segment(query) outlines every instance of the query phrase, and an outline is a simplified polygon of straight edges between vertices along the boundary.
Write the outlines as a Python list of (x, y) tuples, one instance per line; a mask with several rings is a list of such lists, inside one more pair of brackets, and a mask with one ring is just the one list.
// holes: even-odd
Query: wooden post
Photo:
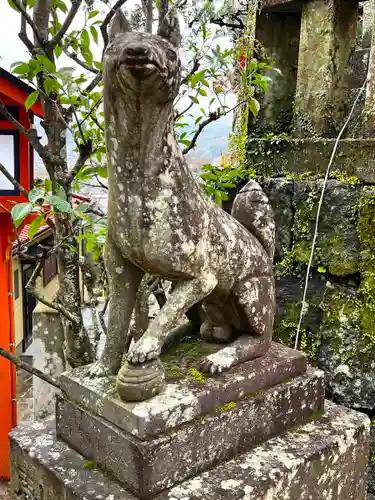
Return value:
[[(9, 214), (0, 214), (0, 316), (1, 320), (0, 335), (0, 346), (8, 350), (14, 352), (14, 327), (13, 304), (13, 298), (11, 294), (13, 289), (12, 276), (11, 241), (12, 229)], [(12, 428), (17, 425), (16, 388), (16, 374), (15, 367), (10, 362), (3, 358), (0, 358), (0, 479), (6, 479), (10, 477), (9, 459), (10, 453), (8, 435)]]

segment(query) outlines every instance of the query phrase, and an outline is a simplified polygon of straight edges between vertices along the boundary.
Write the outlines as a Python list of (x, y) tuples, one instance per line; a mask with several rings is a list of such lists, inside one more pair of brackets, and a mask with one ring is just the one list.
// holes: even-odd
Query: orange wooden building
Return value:
[[(0, 208), (0, 345), (7, 350), (14, 351), (14, 326), (12, 284), (12, 264), (11, 253), (14, 236), (9, 214)], [(25, 188), (29, 191), (33, 178), (33, 151), (26, 137), (21, 134), (11, 122), (6, 119), (0, 112), (0, 161), (13, 177)], [(0, 356), (0, 478), (9, 478), (9, 452), (8, 435), (10, 431), (17, 423), (16, 392), (16, 376), (14, 366)], [(26, 84), (5, 70), (0, 67), (0, 97), (10, 113), (27, 129), (32, 126), (34, 114), (42, 118), (42, 108), (40, 102), (36, 102), (28, 113), (24, 107), (24, 103), (29, 94), (34, 90)], [(26, 201), (23, 195), (0, 172), (0, 203), (9, 208), (11, 202), (21, 202)]]

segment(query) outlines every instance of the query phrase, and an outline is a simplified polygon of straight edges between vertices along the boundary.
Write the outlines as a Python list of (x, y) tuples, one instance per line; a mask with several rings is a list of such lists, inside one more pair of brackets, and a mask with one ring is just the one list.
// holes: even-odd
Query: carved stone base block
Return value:
[[(63, 374), (60, 379), (63, 391), (69, 400), (86, 408), (88, 411), (140, 439), (144, 440), (164, 433), (213, 411), (217, 406), (240, 400), (246, 395), (253, 394), (289, 380), (306, 372), (306, 358), (302, 353), (274, 343), (266, 356), (240, 365), (217, 377), (206, 377), (194, 368), (186, 368), (184, 376), (180, 379), (172, 382), (168, 379), (168, 368), (166, 372), (166, 382), (164, 390), (158, 395), (147, 401), (132, 403), (122, 401), (117, 394), (115, 378), (90, 378), (87, 374), (88, 367), (79, 368)], [(179, 366), (185, 362), (178, 354), (172, 362)], [(195, 366), (200, 365), (198, 359)]]
[(90, 413), (84, 408), (64, 398), (58, 397), (56, 416), (57, 436), (66, 442), (78, 452), (94, 461), (105, 471), (109, 472), (128, 489), (142, 498), (149, 498), (183, 480), (228, 460), (264, 441), (312, 418), (317, 418), (323, 413), (324, 397), (324, 381), (322, 372), (309, 370), (306, 374), (254, 395), (249, 395), (240, 401), (218, 406), (213, 412), (178, 427), (165, 434), (146, 440), (140, 440), (103, 419)]
[[(366, 466), (368, 454), (369, 419), (364, 415), (327, 402), (324, 416), (288, 432), (280, 437), (275, 437), (228, 462), (160, 493), (154, 500), (279, 500), (283, 499), (294, 500), (366, 500)], [(100, 470), (95, 463), (91, 462), (62, 442), (56, 440), (53, 423), (37, 422), (30, 425), (17, 427), (11, 435), (12, 460), (11, 467), (11, 499), (15, 500), (20, 498), (28, 500), (54, 499), (77, 500), (137, 500), (137, 498)], [(253, 425), (250, 419), (248, 425)]]

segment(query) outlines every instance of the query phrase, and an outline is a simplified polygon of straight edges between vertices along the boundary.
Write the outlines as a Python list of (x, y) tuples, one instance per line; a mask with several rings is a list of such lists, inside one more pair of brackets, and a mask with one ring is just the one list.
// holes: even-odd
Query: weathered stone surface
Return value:
[[(200, 330), (205, 340), (234, 342), (201, 361), (200, 368), (205, 373), (220, 374), (236, 365), (265, 355), (271, 345), (275, 310), (275, 291), (272, 263), (275, 235), (274, 221), (269, 203), (257, 182), (251, 180), (241, 191), (240, 209), (229, 215), (203, 193), (193, 177), (173, 132), (173, 104), (181, 83), (181, 62), (179, 56), (181, 37), (177, 12), (172, 9), (161, 19), (157, 36), (147, 33), (133, 33), (120, 8), (113, 19), (109, 36), (110, 40), (103, 57), (103, 95), (108, 168), (108, 231), (105, 250), (105, 260), (111, 299), (105, 348), (100, 359), (90, 369), (91, 377), (106, 377), (119, 374), (119, 394), (126, 400), (134, 400), (134, 383), (123, 383), (124, 373), (119, 371), (124, 360), (130, 364), (144, 366), (145, 362), (158, 359), (171, 331), (185, 313), (198, 304), (204, 310), (205, 320)], [(128, 330), (133, 310), (140, 311), (138, 291), (145, 272), (175, 283), (164, 306), (139, 335)], [(145, 398), (162, 389), (162, 375), (147, 380), (147, 391), (141, 391)]]
[(262, 47), (261, 56), (263, 60), (270, 61), (273, 67), (282, 70), (282, 75), (277, 73), (273, 70), (266, 70), (265, 74), (271, 79), (267, 92), (262, 93), (261, 110), (249, 129), (250, 136), (263, 136), (268, 133), (278, 134), (287, 132), (293, 122), (293, 104), (296, 86), (298, 61), (299, 41), (301, 21), (300, 13), (286, 12), (274, 12), (264, 11), (257, 16), (256, 29), (256, 39)]
[(368, 479), (368, 491), (369, 493), (368, 500), (375, 500), (375, 424), (374, 419), (372, 419), (370, 433), (370, 451), (369, 456)]
[(345, 112), (345, 99), (344, 76), (350, 55), (355, 46), (357, 30), (358, 4), (357, 0), (316, 0), (303, 3), (297, 82), (295, 100), (295, 109), (298, 135), (303, 137), (320, 136), (328, 134), (336, 134)]
[[(333, 179), (327, 181), (320, 215), (319, 230), (313, 262), (314, 268), (321, 266), (332, 275), (341, 277), (358, 273), (359, 267), (360, 246), (357, 227), (353, 220), (361, 193), (361, 187)], [(294, 210), (293, 237), (293, 253), (296, 260), (307, 265), (309, 261), (319, 201), (323, 187), (323, 179), (295, 183), (295, 187), (293, 200)]]
[(262, 184), (262, 187), (269, 199), (274, 212), (276, 232), (276, 240), (275, 255), (277, 261), (284, 257), (286, 251), (291, 250), (292, 242), (292, 231), (294, 212), (293, 208), (294, 182), (283, 178), (266, 179)]
[(64, 392), (68, 398), (115, 425), (141, 439), (145, 439), (157, 435), (212, 411), (216, 406), (239, 400), (246, 394), (251, 394), (268, 388), (293, 377), (304, 373), (306, 369), (306, 358), (302, 353), (287, 348), (278, 344), (273, 344), (266, 356), (238, 366), (219, 377), (206, 378), (202, 377), (196, 382), (191, 378), (187, 377), (174, 383), (168, 383), (162, 393), (148, 401), (137, 403), (126, 403), (120, 400), (116, 393), (114, 378), (105, 378), (91, 379), (87, 374), (87, 368), (79, 368), (61, 375), (61, 384)]
[(330, 395), (340, 403), (353, 408), (365, 408), (371, 410), (375, 408), (375, 353), (373, 345), (374, 333), (374, 320), (373, 311), (363, 301), (356, 285), (351, 285), (328, 283), (326, 289), (323, 302), (324, 315), (320, 333), (321, 339), (318, 355), (318, 364), (325, 372), (327, 376), (327, 389)]
[(134, 496), (96, 468), (96, 465), (90, 462), (63, 443), (57, 440), (54, 429), (54, 422), (50, 420), (44, 420), (25, 426), (20, 426), (15, 429), (10, 437), (11, 445), (11, 499), (34, 500), (50, 499), (59, 500), (138, 500)]
[[(247, 142), (248, 162), (259, 174), (265, 177), (285, 176), (308, 173), (324, 175), (330, 159), (334, 145), (334, 139), (301, 139), (275, 140), (259, 139), (249, 139)], [(361, 181), (368, 184), (375, 184), (375, 139), (342, 139), (332, 166), (332, 171), (338, 171), (351, 176), (356, 176)]]
[[(319, 499), (336, 500), (366, 500), (366, 469), (369, 433), (369, 421), (366, 416), (326, 402), (326, 412), (324, 416), (282, 436), (277, 437), (229, 462), (160, 494), (156, 500), (280, 500), (284, 498), (290, 500), (315, 500)], [(51, 423), (42, 422), (16, 428), (11, 435), (12, 459), (12, 478), (11, 483), (12, 499), (16, 500), (26, 490), (30, 492), (26, 500), (39, 500), (41, 489), (46, 498), (63, 498), (67, 500), (137, 500), (134, 496), (127, 492), (80, 455), (69, 448), (66, 444), (56, 440)]]
[[(290, 275), (277, 279), (277, 299), (278, 307), (275, 324), (275, 330), (274, 335), (276, 340), (290, 346), (294, 345), (296, 331), (300, 316), (304, 285), (305, 279), (305, 275), (293, 276), (293, 270), (289, 270)], [(312, 271), (306, 296), (306, 300), (308, 307), (303, 319), (301, 338), (303, 349), (311, 363), (316, 362), (317, 351), (320, 343), (320, 327), (322, 322), (323, 314), (321, 304), (324, 294), (326, 278), (320, 273)]]
[(89, 414), (86, 410), (63, 398), (58, 398), (56, 413), (57, 436), (62, 439), (83, 455), (98, 463), (102, 469), (112, 474), (138, 496), (147, 498), (183, 480), (228, 460), (252, 448), (273, 436), (283, 434), (286, 430), (303, 423), (312, 417), (316, 418), (322, 414), (324, 401), (324, 373), (311, 369), (305, 375), (276, 386), (256, 395), (251, 395), (238, 402), (233, 402), (216, 407), (215, 411), (156, 438), (142, 441), (108, 423), (102, 418)]
[[(39, 303), (33, 313), (33, 366), (45, 373), (54, 377), (60, 376), (66, 369), (65, 357), (63, 352), (64, 338), (64, 333), (60, 315), (57, 311), (50, 309)], [(38, 420), (54, 413), (56, 389), (37, 377), (33, 377), (33, 398), (34, 418)]]

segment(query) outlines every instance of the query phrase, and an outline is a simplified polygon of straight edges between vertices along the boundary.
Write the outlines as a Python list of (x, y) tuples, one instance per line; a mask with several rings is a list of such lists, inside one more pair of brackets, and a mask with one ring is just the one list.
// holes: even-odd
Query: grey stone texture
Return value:
[[(247, 142), (247, 149), (249, 165), (256, 170), (259, 175), (266, 178), (271, 177), (282, 177), (312, 175), (324, 176), (331, 157), (335, 139), (298, 139), (281, 137), (280, 140), (277, 136), (271, 139), (257, 138), (250, 137)], [(375, 184), (375, 139), (356, 139), (346, 138), (341, 140), (338, 152), (332, 165), (331, 171), (337, 171), (347, 176), (355, 176), (360, 181), (366, 184)]]
[(233, 401), (226, 405), (218, 405), (212, 413), (204, 415), (168, 433), (155, 438), (142, 441), (129, 434), (64, 398), (58, 398), (56, 412), (57, 437), (62, 439), (83, 455), (95, 461), (103, 470), (111, 473), (136, 495), (147, 498), (183, 480), (228, 460), (276, 435), (282, 434), (289, 429), (305, 422), (310, 418), (317, 418), (323, 413), (324, 397), (324, 378), (322, 372), (309, 370), (306, 374), (256, 394), (245, 395), (241, 401)]
[[(63, 350), (64, 340), (64, 332), (60, 314), (56, 311), (50, 309), (39, 302), (33, 313), (33, 366), (45, 373), (54, 377), (58, 377), (67, 369)], [(54, 413), (56, 389), (37, 377), (33, 377), (33, 397), (34, 419), (41, 419)]]
[[(117, 390), (124, 401), (141, 400), (157, 394), (164, 386), (159, 364), (153, 361), (159, 357), (171, 331), (191, 308), (199, 304), (204, 312), (204, 321), (201, 328), (202, 336), (207, 340), (232, 343), (202, 360), (199, 369), (205, 373), (220, 374), (238, 364), (263, 356), (271, 346), (275, 308), (275, 290), (272, 263), (275, 235), (275, 225), (270, 205), (259, 184), (252, 180), (242, 189), (234, 203), (232, 215), (227, 213), (205, 195), (194, 179), (173, 133), (173, 103), (180, 87), (181, 67), (179, 52), (181, 38), (177, 14), (172, 10), (161, 20), (157, 36), (147, 33), (134, 33), (119, 9), (111, 26), (109, 43), (103, 57), (103, 95), (108, 166), (108, 233), (105, 250), (105, 260), (110, 292), (110, 304), (106, 342), (102, 356), (90, 369), (91, 378), (117, 375)], [(142, 310), (138, 305), (138, 291), (145, 272), (175, 282), (164, 307), (140, 334), (130, 334), (129, 325), (133, 311)]]
[[(266, 500), (315, 500), (319, 499), (336, 500), (366, 500), (366, 477), (365, 470), (367, 459), (369, 435), (369, 422), (366, 416), (327, 402), (325, 416), (288, 432), (282, 436), (276, 437), (227, 463), (177, 485), (155, 497), (158, 500), (242, 500), (247, 499)], [(44, 498), (73, 500), (137, 500), (134, 496), (105, 474), (93, 463), (88, 461), (61, 441), (56, 440), (52, 422), (37, 422), (27, 426), (22, 426), (14, 430), (11, 435), (12, 461), (11, 498), (15, 500), (20, 497), (26, 500), (40, 500)]]
[(336, 134), (346, 112), (345, 73), (350, 56), (356, 45), (358, 13), (358, 0), (314, 0), (303, 3), (299, 49), (298, 70), (295, 99), (296, 133), (302, 137), (310, 137), (315, 134), (318, 136)]
[(219, 405), (239, 400), (247, 394), (253, 394), (302, 374), (306, 372), (306, 358), (302, 353), (277, 344), (273, 343), (266, 356), (240, 365), (219, 377), (210, 377), (196, 380), (187, 375), (181, 380), (166, 385), (162, 393), (147, 401), (135, 403), (127, 403), (121, 400), (116, 393), (114, 377), (91, 379), (88, 375), (88, 370), (85, 366), (63, 374), (60, 380), (63, 392), (69, 399), (133, 435), (142, 440), (161, 434), (212, 411)]

